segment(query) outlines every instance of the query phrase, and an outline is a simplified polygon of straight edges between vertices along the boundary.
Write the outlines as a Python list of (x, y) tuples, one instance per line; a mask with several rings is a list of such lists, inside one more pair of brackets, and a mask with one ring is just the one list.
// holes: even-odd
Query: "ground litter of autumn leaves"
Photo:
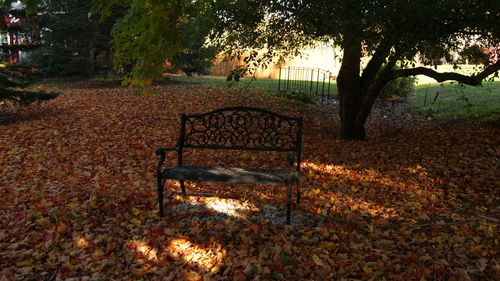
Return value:
[[(268, 96), (190, 84), (156, 86), (152, 96), (136, 96), (128, 89), (104, 83), (83, 81), (69, 83), (55, 87), (64, 94), (57, 99), (38, 106), (3, 113), (0, 128), (0, 280), (343, 280), (494, 280), (500, 273), (498, 224), (499, 220), (500, 150), (499, 130), (466, 123), (435, 126), (424, 120), (415, 120), (392, 131), (390, 127), (382, 133), (367, 125), (372, 137), (362, 142), (340, 141), (337, 135), (338, 122), (330, 106), (305, 106)], [(188, 191), (195, 196), (181, 197), (175, 182), (167, 183), (166, 218), (158, 219), (155, 178), (156, 157), (153, 152), (155, 148), (173, 146), (178, 135), (179, 115), (184, 112), (196, 113), (233, 105), (259, 106), (283, 114), (305, 117), (305, 127), (303, 139), (302, 202), (293, 209), (291, 227), (282, 223), (285, 204), (285, 187), (254, 185), (229, 185), (217, 183), (188, 183)], [(184, 160), (192, 164), (266, 167), (285, 166), (285, 156), (278, 153), (188, 151)], [(174, 165), (173, 154), (167, 165)], [(214, 196), (197, 196), (207, 192)]]

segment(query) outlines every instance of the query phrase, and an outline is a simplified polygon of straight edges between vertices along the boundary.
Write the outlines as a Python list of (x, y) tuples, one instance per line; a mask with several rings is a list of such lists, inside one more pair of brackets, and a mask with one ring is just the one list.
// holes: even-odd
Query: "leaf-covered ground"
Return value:
[[(301, 106), (267, 96), (241, 93), (198, 85), (169, 85), (156, 87), (154, 96), (134, 96), (128, 89), (95, 82), (73, 82), (58, 88), (64, 95), (41, 106), (0, 115), (0, 280), (322, 280), (494, 280), (500, 273), (498, 225), (499, 221), (500, 151), (499, 130), (466, 123), (435, 126), (418, 120), (362, 142), (340, 141), (336, 134), (338, 124), (329, 107)], [(216, 197), (182, 197), (175, 193), (166, 199), (167, 217), (158, 219), (154, 171), (157, 161), (154, 148), (173, 146), (178, 135), (179, 115), (184, 112), (202, 112), (229, 105), (247, 105), (263, 107), (283, 114), (304, 116), (306, 127), (303, 140), (302, 203), (294, 208), (293, 217), (302, 218), (289, 227), (263, 215), (261, 210), (274, 206), (284, 210), (285, 187), (252, 185), (230, 185), (215, 183), (189, 183), (188, 192), (217, 193)], [(190, 163), (255, 167), (283, 166), (285, 156), (273, 153), (190, 151), (185, 158)], [(177, 192), (176, 183), (172, 181), (166, 189)], [(232, 211), (237, 204), (242, 211)]]

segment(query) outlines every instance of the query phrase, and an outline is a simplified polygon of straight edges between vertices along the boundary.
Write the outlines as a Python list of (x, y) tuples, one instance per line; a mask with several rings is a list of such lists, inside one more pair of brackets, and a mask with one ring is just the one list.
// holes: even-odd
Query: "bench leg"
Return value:
[(160, 217), (164, 217), (164, 212), (163, 207), (164, 209), (163, 202), (163, 189), (165, 181), (162, 181), (161, 177), (160, 179), (159, 177), (157, 181), (158, 185), (158, 193), (159, 211), (159, 215)]
[(287, 209), (286, 218), (286, 222), (289, 226), (290, 223), (291, 213), (291, 203), (292, 191), (292, 187), (293, 185), (291, 183), (287, 185)]
[(297, 204), (300, 204), (300, 198), (301, 200), (300, 193), (300, 186), (299, 179), (297, 179), (296, 182), (296, 186), (297, 200)]
[(179, 180), (180, 186), (182, 191), (182, 195), (185, 196), (186, 196), (186, 194), (184, 180)]

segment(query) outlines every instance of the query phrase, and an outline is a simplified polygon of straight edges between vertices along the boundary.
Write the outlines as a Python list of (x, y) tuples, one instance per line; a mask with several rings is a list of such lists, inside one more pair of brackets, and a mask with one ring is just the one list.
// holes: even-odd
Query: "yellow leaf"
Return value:
[(104, 256), (105, 255), (103, 251), (99, 250), (98, 250), (94, 252), (94, 256), (101, 257), (99, 256)]
[(135, 208), (133, 208), (132, 211), (133, 214), (137, 216), (140, 215), (141, 211), (139, 209)]
[(64, 268), (65, 267), (71, 271), (75, 269), (75, 267), (70, 263), (68, 262), (64, 264)]
[(74, 210), (78, 207), (78, 204), (74, 202), (70, 203), (67, 205), (69, 209)]
[(146, 88), (143, 92), (144, 95), (149, 96), (153, 96), (155, 94), (154, 91), (150, 88)]
[(476, 246), (471, 246), (471, 249), (474, 251), (480, 251), (483, 247), (483, 245), (474, 245)]
[(329, 268), (329, 266), (322, 262), (320, 258), (318, 256), (314, 255), (312, 257), (313, 259), (316, 264), (325, 268)]
[(148, 80), (144, 80), (143, 83), (144, 86), (150, 86), (152, 84), (153, 80), (151, 79), (146, 79)]
[(212, 268), (209, 273), (208, 273), (203, 276), (203, 281), (210, 281), (212, 276), (213, 276), (221, 269), (217, 266), (216, 266)]
[(43, 227), (47, 228), (51, 226), (52, 223), (51, 222), (48, 218), (42, 217), (44, 218), (40, 218), (36, 220), (36, 223)]
[(18, 265), (23, 267), (32, 266), (32, 262), (28, 260), (25, 260), (25, 261), (18, 263)]
[(421, 261), (428, 261), (434, 259), (432, 257), (425, 255), (427, 256), (422, 256), (418, 259)]
[(136, 277), (142, 277), (147, 274), (147, 271), (142, 268), (132, 268), (132, 275), (134, 275)]

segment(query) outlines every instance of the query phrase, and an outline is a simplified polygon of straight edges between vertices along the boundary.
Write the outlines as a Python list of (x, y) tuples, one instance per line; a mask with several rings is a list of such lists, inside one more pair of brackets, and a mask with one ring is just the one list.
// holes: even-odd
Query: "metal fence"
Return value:
[(331, 96), (330, 92), (332, 73), (328, 71), (317, 68), (301, 67), (296, 67), (290, 66), (288, 67), (280, 67), (279, 72), (278, 91), (283, 92), (295, 92), (304, 94), (315, 97), (322, 103), (326, 103), (333, 98), (333, 93)]

